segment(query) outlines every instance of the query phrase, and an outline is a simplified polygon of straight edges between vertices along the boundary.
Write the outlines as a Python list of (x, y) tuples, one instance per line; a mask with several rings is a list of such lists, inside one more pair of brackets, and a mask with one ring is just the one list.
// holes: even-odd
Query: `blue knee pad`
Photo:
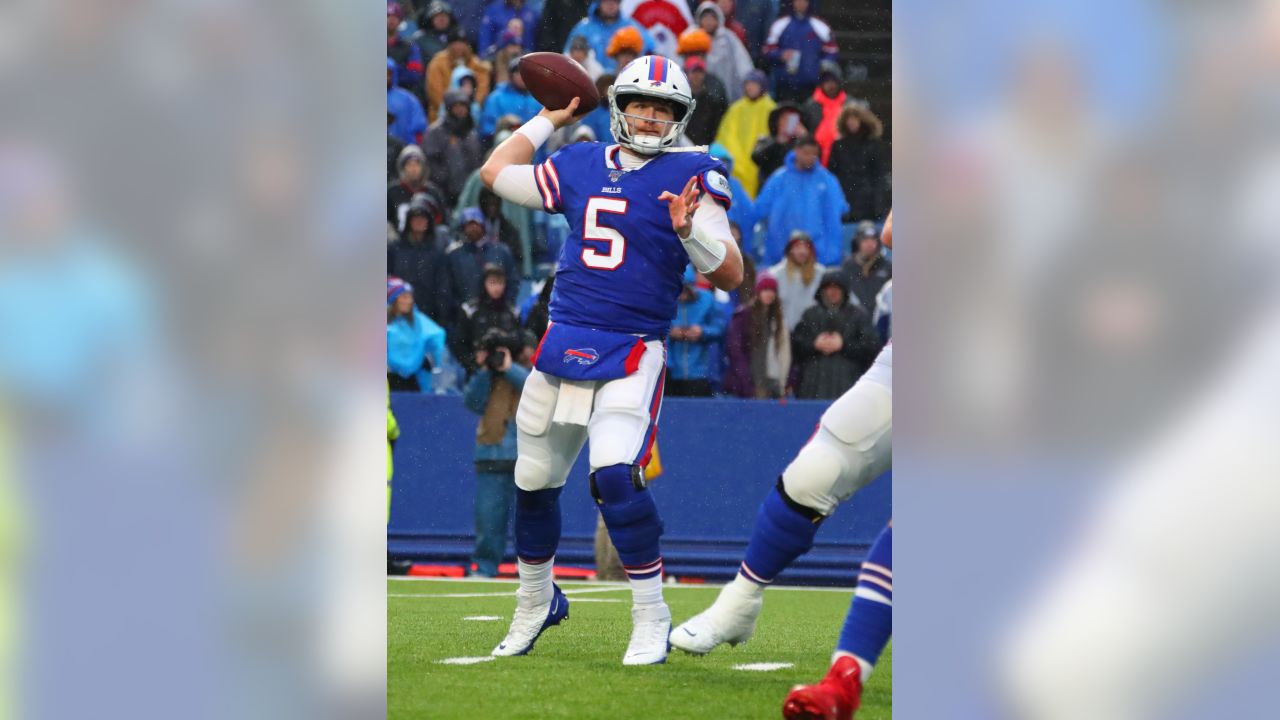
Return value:
[(660, 556), (659, 540), (664, 529), (653, 496), (644, 484), (642, 468), (634, 465), (614, 465), (597, 470), (591, 477), (591, 491), (622, 562), (632, 578), (639, 578), (632, 570), (644, 575), (660, 573), (660, 566), (654, 567)]
[(515, 522), (516, 551), (519, 558), (527, 562), (540, 563), (550, 559), (555, 554), (561, 534), (561, 515), (559, 499), (563, 486), (535, 491), (528, 491), (517, 488)]

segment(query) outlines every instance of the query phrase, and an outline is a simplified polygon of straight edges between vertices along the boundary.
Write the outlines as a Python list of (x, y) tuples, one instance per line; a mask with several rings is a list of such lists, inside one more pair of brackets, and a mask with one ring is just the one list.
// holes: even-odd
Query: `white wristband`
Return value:
[(532, 144), (535, 151), (539, 149), (550, 137), (555, 130), (554, 124), (548, 118), (539, 115), (531, 119), (514, 132), (520, 134), (527, 138)]
[(724, 241), (711, 235), (705, 225), (695, 220), (692, 224), (692, 230), (689, 237), (682, 241), (692, 263), (697, 271), (702, 274), (708, 274), (719, 268), (727, 255), (727, 251)]

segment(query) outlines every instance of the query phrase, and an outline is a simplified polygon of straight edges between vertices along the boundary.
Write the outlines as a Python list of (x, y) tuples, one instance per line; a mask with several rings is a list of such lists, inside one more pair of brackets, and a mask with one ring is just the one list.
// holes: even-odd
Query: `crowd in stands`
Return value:
[[(387, 140), (388, 380), (392, 390), (461, 394), (484, 364), (483, 338), (499, 331), (531, 348), (545, 330), (557, 256), (569, 228), (564, 218), (510, 204), (484, 187), (478, 172), (489, 151), (541, 109), (520, 77), (518, 59), (530, 51), (562, 51), (587, 69), (603, 99), (619, 68), (650, 52), (679, 60), (688, 77), (697, 104), (681, 144), (705, 147), (729, 169), (733, 202), (728, 214), (746, 263), (744, 284), (733, 292), (717, 291), (689, 269), (668, 340), (667, 395), (760, 398), (835, 398), (867, 370), (886, 338), (891, 261), (878, 236), (890, 206), (890, 151), (883, 124), (865, 99), (850, 95), (833, 32), (809, 0), (395, 0), (387, 3)], [(538, 153), (539, 161), (569, 142), (613, 142), (606, 102), (554, 136)]]

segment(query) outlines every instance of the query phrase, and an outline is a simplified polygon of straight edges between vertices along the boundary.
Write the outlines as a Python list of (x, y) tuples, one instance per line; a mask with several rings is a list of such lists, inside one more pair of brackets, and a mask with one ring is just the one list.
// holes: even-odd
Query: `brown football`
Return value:
[(567, 55), (550, 52), (536, 52), (522, 56), (519, 65), (520, 74), (531, 94), (546, 108), (552, 110), (566, 108), (574, 97), (582, 98), (576, 116), (583, 115), (598, 107), (600, 100), (595, 84), (582, 66)]

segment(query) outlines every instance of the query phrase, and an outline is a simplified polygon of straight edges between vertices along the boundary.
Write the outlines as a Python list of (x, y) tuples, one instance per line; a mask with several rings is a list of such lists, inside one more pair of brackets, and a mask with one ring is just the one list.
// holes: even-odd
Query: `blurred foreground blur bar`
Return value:
[(365, 3), (208, 1), (50, 2), (19, 0), (0, 8), (0, 503), (0, 718), (372, 718), (385, 709), (384, 517), (380, 303), (385, 169), (379, 137), (384, 121), (377, 84), (380, 8)]
[(895, 648), (895, 715), (906, 718), (1140, 719), (1273, 717), (1280, 596), (1280, 467), (1275, 450), (1280, 427), (1280, 93), (1280, 2), (1164, 3), (1141, 0), (1029, 3), (983, 0), (954, 4), (895, 3), (896, 230), (898, 375), (895, 492), (899, 578)]

